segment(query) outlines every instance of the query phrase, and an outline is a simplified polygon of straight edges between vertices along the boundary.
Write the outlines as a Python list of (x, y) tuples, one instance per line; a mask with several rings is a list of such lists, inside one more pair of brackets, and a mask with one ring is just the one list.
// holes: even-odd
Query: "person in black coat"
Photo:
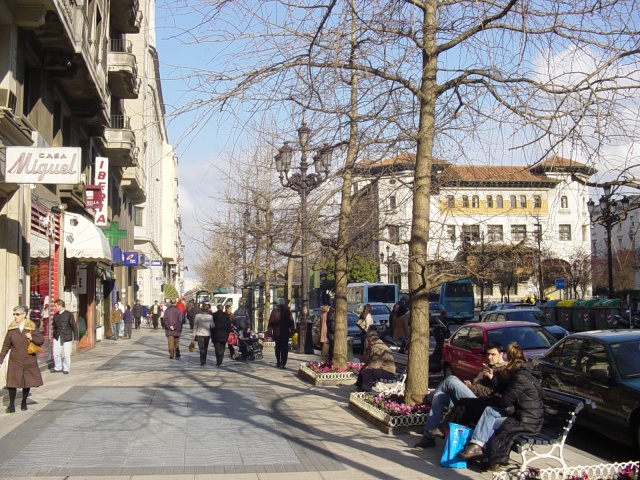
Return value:
[(508, 365), (505, 369), (509, 376), (509, 380), (506, 389), (499, 399), (498, 407), (487, 407), (483, 413), (471, 437), (469, 444), (458, 457), (468, 460), (483, 457), (483, 448), (489, 461), (489, 470), (498, 471), (501, 465), (507, 464), (512, 443), (516, 436), (525, 433), (535, 434), (540, 432), (544, 418), (543, 391), (540, 381), (542, 375), (526, 361), (523, 351), (516, 343), (511, 343), (507, 351)]
[(284, 300), (280, 300), (278, 307), (274, 308), (270, 315), (268, 326), (268, 336), (272, 337), (275, 343), (276, 367), (284, 369), (288, 358), (289, 341), (295, 330), (295, 326), (292, 314), (290, 310), (286, 305)]
[[(73, 314), (65, 309), (65, 302), (58, 298), (54, 303), (54, 308), (55, 312), (52, 322), (53, 346), (54, 372), (62, 372), (67, 375), (70, 371), (71, 363), (71, 346), (73, 340), (78, 338), (78, 333), (77, 328)], [(60, 357), (64, 355), (63, 359)]]
[(229, 334), (232, 329), (231, 319), (223, 310), (223, 304), (217, 304), (217, 310), (213, 315), (213, 327), (211, 332), (211, 336), (214, 347), (216, 357), (217, 367), (222, 364)]

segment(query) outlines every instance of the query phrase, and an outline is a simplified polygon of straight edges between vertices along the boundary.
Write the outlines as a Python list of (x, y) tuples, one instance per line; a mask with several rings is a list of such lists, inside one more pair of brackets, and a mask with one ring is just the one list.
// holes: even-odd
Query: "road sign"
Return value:
[(154, 267), (161, 267), (163, 262), (161, 261), (163, 260), (151, 260), (150, 263), (151, 266)]
[(561, 290), (566, 289), (565, 279), (563, 278), (556, 278), (555, 281), (555, 286), (557, 290)]

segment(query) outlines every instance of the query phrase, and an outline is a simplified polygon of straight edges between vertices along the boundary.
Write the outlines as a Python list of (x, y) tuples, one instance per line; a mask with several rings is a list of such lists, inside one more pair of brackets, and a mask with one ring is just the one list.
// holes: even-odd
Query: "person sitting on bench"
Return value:
[(367, 342), (366, 355), (363, 366), (360, 371), (356, 384), (358, 391), (372, 391), (374, 381), (380, 379), (391, 379), (395, 378), (396, 372), (395, 362), (390, 348), (382, 341), (374, 330), (370, 330), (365, 337), (365, 341)]

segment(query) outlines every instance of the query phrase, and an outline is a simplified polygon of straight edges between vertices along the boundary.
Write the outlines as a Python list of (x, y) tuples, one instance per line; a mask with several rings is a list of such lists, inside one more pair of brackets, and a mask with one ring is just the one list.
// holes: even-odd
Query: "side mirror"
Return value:
[(601, 368), (593, 368), (589, 370), (589, 375), (591, 379), (604, 380), (608, 380), (609, 378), (609, 374), (607, 369)]

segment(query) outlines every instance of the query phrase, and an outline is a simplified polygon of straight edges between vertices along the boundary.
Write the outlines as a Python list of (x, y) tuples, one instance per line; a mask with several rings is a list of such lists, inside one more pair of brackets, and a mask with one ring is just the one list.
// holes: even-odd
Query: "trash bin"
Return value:
[(558, 322), (556, 304), (560, 301), (556, 300), (551, 300), (543, 303), (539, 303), (538, 306), (546, 317), (551, 320), (553, 324), (558, 325)]
[(353, 337), (349, 336), (347, 338), (347, 361), (352, 363), (353, 359)]
[(576, 300), (561, 300), (556, 304), (557, 312), (557, 320), (559, 325), (565, 329), (570, 332), (574, 332), (574, 319), (573, 321), (574, 310), (572, 307)]
[(579, 332), (594, 330), (596, 328), (595, 319), (595, 313), (594, 306), (599, 302), (596, 300), (577, 300), (573, 305), (574, 310), (573, 317), (574, 331)]
[(596, 328), (600, 330), (612, 329), (615, 325), (615, 315), (620, 315), (620, 299), (611, 299), (600, 301), (595, 305), (596, 311), (595, 318)]

